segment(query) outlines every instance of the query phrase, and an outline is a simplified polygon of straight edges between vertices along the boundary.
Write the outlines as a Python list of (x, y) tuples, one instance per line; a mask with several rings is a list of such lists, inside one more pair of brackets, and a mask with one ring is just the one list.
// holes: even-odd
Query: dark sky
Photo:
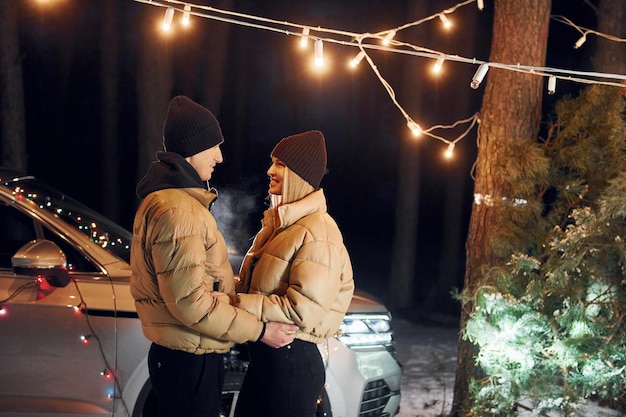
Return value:
[[(302, 69), (303, 54), (295, 51), (296, 37), (232, 25), (229, 64), (222, 107), (215, 110), (227, 141), (223, 147), (225, 163), (217, 168), (212, 185), (219, 188), (224, 206), (231, 203), (230, 212), (250, 214), (242, 236), (247, 238), (257, 227), (266, 191), (266, 171), (272, 146), (282, 137), (309, 129), (321, 129), (326, 136), (329, 155), (328, 173), (323, 182), (329, 202), (329, 208), (346, 235), (346, 242), (367, 258), (356, 265), (362, 270), (370, 269), (383, 276), (388, 274), (396, 194), (412, 190), (397, 190), (398, 141), (406, 139), (405, 122), (370, 69), (363, 62), (355, 73), (348, 72), (340, 62), (354, 55), (354, 49), (327, 44), (325, 52), (336, 60), (333, 72), (322, 77), (307, 75)], [(99, 177), (107, 174), (108, 162), (98, 157), (101, 131), (99, 91), (99, 0), (51, 0), (46, 8), (33, 1), (19, 1), (20, 46), (22, 50), (26, 106), (29, 171), (99, 210), (106, 204), (101, 194)], [(463, 239), (471, 210), (472, 186), (470, 172), (475, 150), (475, 131), (457, 145), (454, 161), (444, 161), (441, 155), (446, 146), (432, 139), (424, 139), (421, 153), (420, 218), (418, 266), (425, 277), (437, 275), (435, 258), (440, 257), (444, 190), (448, 181), (457, 181), (464, 203), (458, 214), (463, 217)], [(375, 32), (407, 23), (406, 2), (385, 0), (235, 1), (237, 10), (253, 15), (354, 32)], [(424, 126), (451, 123), (479, 111), (482, 90), (471, 90), (468, 85), (475, 68), (466, 64), (446, 62), (447, 77), (439, 79), (425, 78), (418, 91), (402, 91), (402, 78), (408, 61), (420, 58), (377, 53), (373, 55), (382, 74), (395, 89), (401, 104), (410, 105), (412, 95), (419, 94), (429, 101), (422, 114), (410, 114)], [(121, 191), (125, 205), (120, 223), (129, 228), (134, 210), (134, 176), (137, 103), (135, 86), (139, 36), (136, 26), (146, 12), (154, 13), (155, 7), (130, 0), (117, 0), (119, 27), (118, 40), (120, 59), (120, 101)], [(493, 1), (485, 0), (486, 9), (480, 13), (474, 5), (465, 6), (453, 15), (456, 29), (444, 35), (436, 31), (437, 21), (430, 23), (426, 34), (412, 36), (409, 42), (448, 53), (488, 60)], [(589, 44), (577, 51), (571, 47), (579, 35), (574, 29), (551, 22), (547, 65), (588, 71)], [(564, 15), (583, 26), (595, 27), (592, 10), (581, 0), (554, 0), (552, 13)], [(232, 172), (227, 166), (234, 150), (228, 146), (228, 136), (244, 122), (248, 138), (243, 172)], [(233, 119), (233, 109), (240, 105), (241, 72), (233, 69), (245, 61), (246, 120)], [(184, 53), (199, 55), (210, 65), (211, 52), (193, 42), (193, 31)], [(556, 96), (546, 97), (546, 108), (564, 94), (580, 88), (562, 82)], [(214, 21), (193, 17), (194, 31), (210, 31)], [(454, 101), (468, 101), (470, 112), (455, 113)], [(458, 49), (467, 33), (475, 35), (467, 50)], [(457, 4), (453, 1), (440, 1), (432, 14)], [(179, 55), (178, 65), (185, 65), (185, 55)], [(476, 27), (464, 27), (464, 20), (469, 20)], [(422, 59), (424, 69), (430, 61)]]

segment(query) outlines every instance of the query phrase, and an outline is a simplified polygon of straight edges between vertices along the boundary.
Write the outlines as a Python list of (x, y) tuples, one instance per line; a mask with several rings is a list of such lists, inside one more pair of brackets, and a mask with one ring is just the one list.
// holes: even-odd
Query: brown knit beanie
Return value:
[(318, 189), (323, 176), (326, 170), (327, 158), (324, 135), (319, 131), (313, 130), (284, 138), (276, 145), (271, 154), (271, 156), (278, 158), (288, 167), (316, 189)]
[(173, 98), (169, 104), (166, 119), (163, 126), (163, 143), (166, 151), (178, 153), (183, 157), (189, 157), (220, 144), (224, 141), (220, 126), (217, 120), (209, 110), (193, 101), (189, 98), (181, 95)]

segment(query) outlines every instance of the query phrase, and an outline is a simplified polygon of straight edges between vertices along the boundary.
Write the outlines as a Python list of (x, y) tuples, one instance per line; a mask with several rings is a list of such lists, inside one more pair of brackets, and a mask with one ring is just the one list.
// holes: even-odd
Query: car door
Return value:
[[(113, 287), (95, 264), (91, 264), (89, 258), (26, 212), (18, 210), (15, 205), (0, 201), (0, 381), (0, 416), (42, 416), (51, 414), (89, 416), (111, 414), (119, 389), (114, 372), (117, 360), (114, 321), (105, 314), (92, 314), (87, 299), (98, 300), (99, 311), (113, 311)], [(22, 246), (35, 238), (55, 240), (72, 262), (72, 282), (61, 288), (50, 286), (45, 279), (15, 274), (11, 267), (11, 256)]]

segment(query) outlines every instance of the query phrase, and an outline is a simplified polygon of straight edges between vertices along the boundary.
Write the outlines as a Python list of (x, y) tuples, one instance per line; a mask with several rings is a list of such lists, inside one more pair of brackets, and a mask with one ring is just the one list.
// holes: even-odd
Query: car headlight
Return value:
[(390, 314), (347, 314), (344, 319), (337, 337), (342, 343), (351, 348), (379, 346), (383, 346), (387, 347), (393, 345), (393, 339), (391, 327), (391, 318)]

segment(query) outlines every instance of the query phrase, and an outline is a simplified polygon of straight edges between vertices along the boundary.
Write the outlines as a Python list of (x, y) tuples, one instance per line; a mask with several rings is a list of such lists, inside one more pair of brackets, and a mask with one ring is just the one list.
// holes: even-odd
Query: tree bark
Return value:
[[(612, 40), (599, 36), (596, 41), (596, 45), (594, 55), (592, 59), (594, 69), (599, 72), (623, 74), (626, 67), (626, 44)], [(601, 0), (597, 11), (598, 19), (598, 32), (623, 39), (626, 37), (626, 2), (623, 0)]]
[(139, 56), (137, 80), (138, 114), (138, 124), (137, 181), (147, 173), (151, 162), (155, 160), (155, 152), (163, 150), (163, 133), (162, 129), (172, 91), (172, 65), (167, 34), (160, 33), (153, 24), (163, 18), (161, 9), (155, 11), (148, 7), (144, 15), (141, 36), (142, 41), (139, 47)]
[[(495, 68), (491, 68), (484, 83), (485, 88), (478, 132), (479, 136), (476, 166), (475, 194), (490, 197), (495, 201), (507, 196), (511, 188), (509, 171), (516, 169), (509, 164), (516, 159), (508, 150), (507, 142), (533, 142), (537, 139), (541, 110), (543, 78), (539, 76)], [(509, 64), (521, 63), (526, 65), (544, 66), (546, 52), (551, 0), (540, 0), (529, 2), (514, 0), (499, 0), (494, 3), (494, 17), (490, 61)], [(502, 221), (503, 205), (474, 204), (466, 244), (467, 261), (464, 290), (473, 295), (475, 285), (490, 266), (498, 264), (504, 259), (491, 244), (492, 233)], [(461, 417), (470, 411), (469, 385), (472, 378), (479, 375), (474, 360), (476, 351), (474, 345), (461, 339), (459, 343), (452, 415)], [(462, 308), (461, 329), (465, 326), (473, 307), (470, 302)]]
[[(414, 302), (414, 286), (416, 266), (416, 256), (418, 236), (418, 227), (420, 172), (419, 155), (420, 141), (412, 136), (407, 127), (398, 139), (398, 171), (395, 222), (393, 242), (390, 290), (390, 295), (387, 304), (392, 310), (396, 310), (410, 307)], [(404, 91), (420, 91), (420, 80), (414, 75), (420, 73), (416, 68), (417, 60), (413, 60), (407, 64), (402, 85)], [(407, 3), (408, 16), (409, 20), (414, 20), (427, 15), (428, 7), (428, 0), (412, 0)], [(422, 107), (420, 94), (414, 94), (411, 102), (403, 106), (415, 120)]]
[(18, 0), (2, 0), (0, 4), (0, 28), (2, 28), (2, 36), (0, 36), (0, 135), (0, 148), (2, 157), (0, 163), (3, 166), (21, 171), (26, 171), (27, 167), (26, 140), (25, 113), (22, 68), (19, 50), (17, 15)]
[[(475, 157), (474, 152), (475, 135), (471, 134), (457, 145), (452, 160), (442, 169), (445, 180), (445, 197), (443, 209), (442, 241), (436, 285), (433, 290), (433, 296), (428, 298), (429, 310), (437, 309), (443, 312), (456, 311), (458, 304), (450, 294), (452, 290), (461, 286), (464, 255), (463, 245), (467, 230), (464, 223), (466, 204), (466, 187), (469, 187), (471, 166)], [(459, 91), (467, 91), (467, 81), (472, 74), (473, 69), (466, 66), (454, 69), (454, 74), (443, 72), (445, 88), (441, 90), (437, 115), (447, 115), (446, 123), (469, 117), (475, 111), (477, 104), (473, 102), (472, 94), (458, 94)], [(477, 56), (477, 34), (480, 27), (479, 20), (480, 15), (473, 7), (458, 10), (456, 22), (462, 22), (463, 30), (455, 29), (454, 48), (461, 51), (468, 56)], [(444, 50), (443, 46), (437, 49)]]
[(101, 112), (102, 133), (101, 150), (102, 160), (106, 162), (107, 169), (101, 174), (103, 202), (101, 202), (102, 212), (107, 216), (115, 221), (120, 222), (120, 192), (119, 179), (120, 165), (118, 138), (119, 134), (118, 123), (118, 62), (117, 31), (116, 2), (107, 1), (101, 3), (101, 29), (100, 33), (101, 67), (100, 73), (102, 90), (101, 95), (102, 99)]

